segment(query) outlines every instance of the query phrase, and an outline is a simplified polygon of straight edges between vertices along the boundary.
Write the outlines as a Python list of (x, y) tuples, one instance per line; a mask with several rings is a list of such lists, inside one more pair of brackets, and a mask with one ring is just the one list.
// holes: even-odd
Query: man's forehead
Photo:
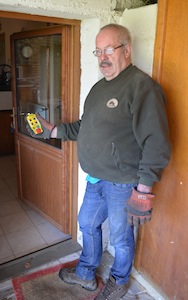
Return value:
[(102, 36), (106, 36), (110, 37), (113, 36), (113, 37), (118, 35), (117, 30), (116, 30), (112, 28), (107, 28), (102, 30), (98, 33), (97, 38)]
[(118, 39), (117, 32), (114, 31), (109, 29), (105, 29), (105, 30), (100, 31), (96, 38), (96, 45), (101, 44), (106, 47), (111, 46), (116, 42), (118, 41)]

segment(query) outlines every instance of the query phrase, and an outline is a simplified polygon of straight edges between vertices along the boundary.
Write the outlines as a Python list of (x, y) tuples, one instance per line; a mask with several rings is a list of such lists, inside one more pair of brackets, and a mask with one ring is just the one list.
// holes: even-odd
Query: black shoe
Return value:
[(80, 285), (87, 290), (92, 291), (96, 290), (97, 288), (97, 283), (95, 279), (93, 280), (84, 280), (77, 276), (76, 273), (76, 267), (72, 267), (74, 268), (62, 268), (59, 272), (59, 277), (65, 282), (71, 284), (78, 284)]
[(115, 280), (111, 275), (107, 282), (104, 288), (101, 292), (94, 300), (117, 300), (123, 296), (124, 295), (125, 295), (128, 290), (128, 286), (126, 285), (120, 285), (116, 284)]

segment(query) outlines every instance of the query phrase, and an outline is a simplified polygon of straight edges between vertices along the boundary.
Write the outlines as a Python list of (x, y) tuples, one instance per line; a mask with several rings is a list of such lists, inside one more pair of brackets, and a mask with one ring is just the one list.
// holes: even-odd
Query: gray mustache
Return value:
[(104, 65), (111, 66), (112, 64), (112, 63), (107, 61), (103, 61), (100, 63), (100, 67), (106, 66)]

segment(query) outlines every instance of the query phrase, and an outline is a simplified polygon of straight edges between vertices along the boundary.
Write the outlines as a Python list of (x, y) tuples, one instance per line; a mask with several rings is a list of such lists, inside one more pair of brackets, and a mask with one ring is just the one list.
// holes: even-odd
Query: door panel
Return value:
[(22, 199), (40, 213), (57, 227), (67, 233), (69, 232), (69, 213), (70, 215), (69, 202), (64, 195), (69, 195), (69, 190), (66, 184), (66, 172), (61, 171), (67, 168), (63, 164), (62, 156), (61, 152), (51, 147), (47, 147), (42, 142), (39, 147), (36, 141), (30, 141), (30, 139), (20, 138), (17, 143), (19, 155), (20, 188)]
[[(65, 233), (72, 235), (73, 221), (72, 217), (74, 208), (72, 195), (75, 195), (75, 190), (73, 193), (73, 175), (77, 179), (77, 168), (75, 168), (75, 145), (70, 142), (61, 143), (61, 140), (51, 139), (52, 140), (35, 139), (31, 138), (26, 129), (25, 117), (28, 112), (38, 112), (51, 123), (60, 124), (62, 120), (70, 122), (78, 118), (78, 110), (72, 109), (72, 105), (78, 106), (75, 101), (79, 98), (79, 94), (73, 94), (72, 90), (79, 91), (74, 74), (78, 76), (79, 68), (75, 69), (75, 63), (79, 57), (74, 56), (74, 51), (72, 50), (77, 34), (73, 35), (74, 28), (70, 26), (57, 26), (38, 30), (13, 34), (11, 38), (13, 74), (14, 124), (15, 122), (15, 135), (19, 189), (19, 198), (28, 204), (35, 210)], [(32, 48), (22, 48), (26, 46)], [(75, 184), (74, 189), (78, 189)], [(80, 46), (77, 38), (78, 47)]]
[(188, 177), (188, 157), (187, 153), (188, 143), (188, 117), (187, 119), (188, 97), (188, 44), (187, 39), (188, 17), (188, 6), (186, 1), (170, 0), (172, 1), (162, 0), (158, 4), (158, 15), (157, 36), (155, 50), (154, 70), (153, 75), (162, 85), (167, 95), (167, 109), (170, 131), (170, 137), (172, 149), (171, 161), (164, 174), (160, 183), (156, 185), (154, 190), (156, 197), (153, 203), (154, 207), (152, 220), (142, 228), (139, 236), (137, 256), (136, 257), (136, 267), (151, 279), (154, 284), (170, 299), (188, 299), (188, 261), (187, 257), (188, 249), (188, 237), (187, 233), (188, 223), (188, 191), (187, 187)]

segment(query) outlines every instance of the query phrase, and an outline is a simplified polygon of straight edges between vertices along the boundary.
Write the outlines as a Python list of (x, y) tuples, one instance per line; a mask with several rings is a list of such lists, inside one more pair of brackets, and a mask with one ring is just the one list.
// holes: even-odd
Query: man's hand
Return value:
[(155, 196), (154, 194), (150, 193), (145, 193), (137, 191), (137, 189), (135, 188), (132, 193), (127, 203), (128, 221), (130, 225), (134, 226), (138, 226), (139, 224), (143, 225), (144, 223), (149, 221), (151, 220), (152, 206), (152, 201), (151, 201)]
[(26, 126), (27, 130), (29, 133), (33, 138), (37, 138), (42, 139), (40, 138), (46, 139), (50, 139), (52, 130), (54, 129), (55, 125), (50, 123), (43, 118), (42, 118), (40, 114), (36, 113), (36, 116), (40, 123), (43, 130), (43, 132), (38, 134), (35, 134), (32, 130), (28, 124)]

